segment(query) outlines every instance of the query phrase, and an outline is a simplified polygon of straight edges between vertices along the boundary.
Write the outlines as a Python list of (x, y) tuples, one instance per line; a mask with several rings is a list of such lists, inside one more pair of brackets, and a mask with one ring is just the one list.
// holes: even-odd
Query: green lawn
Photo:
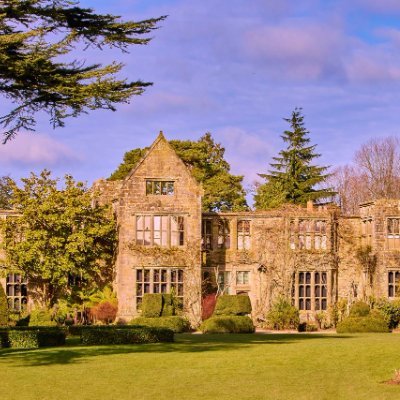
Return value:
[(395, 369), (400, 369), (400, 334), (321, 335), (315, 334), (293, 335), (287, 334), (271, 335), (265, 334), (243, 335), (185, 335), (176, 335), (176, 343), (120, 346), (83, 347), (73, 340), (65, 347), (26, 351), (0, 350), (0, 399), (39, 400), (111, 399), (116, 400), (165, 399), (212, 400), (235, 399), (308, 399), (400, 399), (400, 386), (387, 385), (382, 382), (391, 378)]

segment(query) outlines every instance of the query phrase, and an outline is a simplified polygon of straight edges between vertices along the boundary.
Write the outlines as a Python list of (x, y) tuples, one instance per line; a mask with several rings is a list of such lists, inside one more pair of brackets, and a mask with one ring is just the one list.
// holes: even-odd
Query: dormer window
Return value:
[(174, 195), (174, 181), (149, 180), (146, 180), (146, 195)]

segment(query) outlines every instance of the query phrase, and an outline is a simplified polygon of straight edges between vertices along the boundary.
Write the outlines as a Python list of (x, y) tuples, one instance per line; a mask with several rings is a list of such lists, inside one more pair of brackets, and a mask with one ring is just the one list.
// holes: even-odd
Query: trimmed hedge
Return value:
[(57, 327), (11, 327), (0, 330), (0, 347), (6, 347), (26, 349), (54, 346), (61, 346), (65, 344), (66, 333), (66, 329)]
[(246, 316), (214, 316), (204, 321), (200, 327), (200, 330), (204, 333), (253, 333), (255, 330), (252, 320)]
[(172, 330), (164, 328), (157, 328), (145, 326), (127, 326), (114, 325), (112, 326), (87, 326), (81, 328), (81, 342), (85, 345), (101, 345), (124, 344), (150, 343), (163, 342), (174, 342), (174, 333)]
[(387, 322), (382, 315), (375, 314), (362, 317), (353, 317), (351, 316), (346, 318), (339, 323), (336, 328), (337, 333), (359, 333), (366, 332), (385, 333), (390, 332)]
[(249, 297), (245, 295), (222, 295), (218, 297), (213, 315), (231, 315), (242, 316), (250, 314), (252, 310), (251, 302)]
[(153, 327), (167, 328), (172, 330), (173, 332), (178, 333), (186, 332), (190, 331), (190, 322), (186, 319), (182, 317), (178, 316), (170, 316), (168, 317), (148, 318), (144, 317), (140, 317), (133, 319), (130, 323), (130, 325), (137, 325)]
[(163, 317), (167, 317), (174, 316), (175, 314), (175, 308), (174, 299), (173, 295), (169, 294), (162, 294), (162, 305), (161, 316)]
[(313, 332), (318, 331), (318, 327), (314, 324), (309, 323), (305, 322), (303, 322), (298, 325), (298, 332)]
[(153, 318), (163, 316), (174, 316), (176, 307), (174, 300), (174, 296), (171, 294), (144, 294), (142, 304), (142, 316), (148, 318)]

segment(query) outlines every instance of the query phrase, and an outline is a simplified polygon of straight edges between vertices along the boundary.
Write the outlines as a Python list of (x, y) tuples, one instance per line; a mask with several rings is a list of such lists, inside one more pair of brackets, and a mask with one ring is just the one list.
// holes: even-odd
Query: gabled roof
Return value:
[(161, 142), (171, 149), (173, 153), (185, 169), (187, 171), (188, 175), (193, 181), (197, 186), (202, 187), (201, 183), (198, 182), (193, 176), (190, 170), (180, 157), (178, 155), (175, 150), (168, 141), (165, 137), (161, 130), (159, 134), (146, 153), (137, 163), (132, 169), (128, 175), (124, 179), (124, 181), (128, 181), (135, 173), (138, 169), (154, 150)]

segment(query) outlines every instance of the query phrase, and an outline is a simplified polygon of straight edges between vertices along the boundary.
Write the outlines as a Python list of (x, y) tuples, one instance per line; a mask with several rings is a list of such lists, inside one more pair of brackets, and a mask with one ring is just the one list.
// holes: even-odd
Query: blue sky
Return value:
[[(0, 175), (10, 174), (15, 180), (48, 167), (57, 177), (69, 173), (90, 185), (96, 179), (109, 176), (121, 161), (125, 150), (150, 145), (161, 129), (169, 139), (196, 139), (208, 131), (226, 147), (226, 156), (235, 174), (245, 175), (245, 184), (250, 185), (257, 177), (257, 172), (265, 172), (271, 159), (283, 146), (279, 135), (288, 127), (283, 118), (288, 117), (295, 107), (302, 107), (311, 139), (321, 154), (318, 164), (335, 166), (350, 162), (360, 144), (374, 137), (399, 136), (400, 116), (400, 0), (342, 0), (332, 1), (305, 0), (300, 2), (292, 0), (122, 0), (116, 1), (82, 0), (81, 5), (136, 20), (165, 15), (169, 16), (152, 35), (155, 39), (147, 46), (133, 47), (128, 55), (110, 51), (80, 53), (89, 62), (109, 62), (115, 59), (125, 63), (124, 76), (131, 80), (139, 79), (155, 82), (143, 95), (132, 99), (131, 103), (118, 106), (116, 112), (97, 111), (67, 121), (66, 127), (54, 130), (48, 125), (45, 116), (39, 118), (36, 133), (21, 133), (16, 140), (0, 147)], [(5, 113), (8, 107), (2, 102), (0, 112)]]

